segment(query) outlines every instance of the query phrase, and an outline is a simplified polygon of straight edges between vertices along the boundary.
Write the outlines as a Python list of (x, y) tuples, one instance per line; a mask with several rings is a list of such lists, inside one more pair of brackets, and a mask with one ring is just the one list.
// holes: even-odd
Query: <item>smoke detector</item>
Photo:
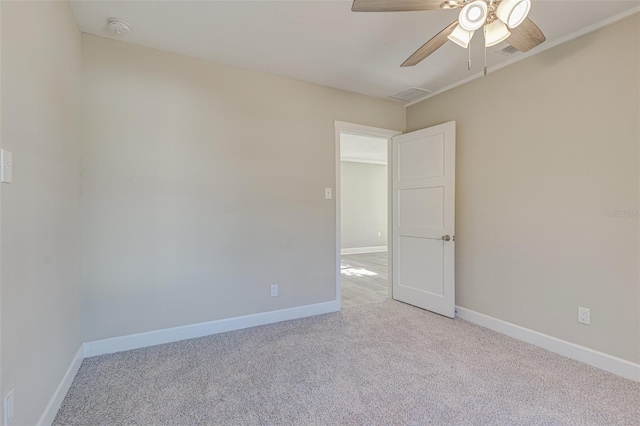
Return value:
[(131, 32), (131, 28), (129, 24), (122, 20), (115, 18), (111, 18), (107, 21), (111, 31), (118, 36), (122, 36), (127, 34)]

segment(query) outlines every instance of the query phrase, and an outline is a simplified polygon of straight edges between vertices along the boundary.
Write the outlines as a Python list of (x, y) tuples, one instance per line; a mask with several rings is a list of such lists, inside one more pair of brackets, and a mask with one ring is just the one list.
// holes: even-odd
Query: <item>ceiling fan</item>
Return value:
[[(483, 29), (485, 44), (485, 64), (484, 73), (487, 74), (486, 57), (486, 48), (506, 40), (515, 48), (520, 51), (525, 52), (545, 41), (545, 36), (534, 22), (527, 17), (531, 6), (531, 0), (444, 0), (377, 0), (353, 0), (352, 11), (357, 12), (377, 12), (418, 11), (461, 8), (458, 19), (449, 25), (421, 47), (404, 62), (401, 67), (415, 66), (450, 40), (464, 48), (468, 48), (475, 31)], [(470, 52), (468, 67), (471, 69)]]

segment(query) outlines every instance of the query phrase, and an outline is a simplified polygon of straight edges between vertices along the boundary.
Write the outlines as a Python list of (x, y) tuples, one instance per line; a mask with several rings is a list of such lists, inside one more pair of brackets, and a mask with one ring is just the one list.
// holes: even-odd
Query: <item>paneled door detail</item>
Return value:
[(393, 144), (393, 298), (451, 318), (455, 315), (455, 121), (394, 137)]

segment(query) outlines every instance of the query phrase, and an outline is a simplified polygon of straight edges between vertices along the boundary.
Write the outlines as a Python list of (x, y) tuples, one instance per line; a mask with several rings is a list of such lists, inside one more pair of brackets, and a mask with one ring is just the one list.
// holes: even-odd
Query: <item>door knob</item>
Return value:
[(452, 238), (448, 235), (444, 235), (443, 237), (442, 235), (442, 240), (445, 241), (450, 241), (451, 239)]

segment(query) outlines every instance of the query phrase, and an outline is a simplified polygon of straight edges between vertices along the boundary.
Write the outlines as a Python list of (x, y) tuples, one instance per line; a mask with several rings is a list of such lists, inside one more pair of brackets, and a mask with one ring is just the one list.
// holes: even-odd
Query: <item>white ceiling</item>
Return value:
[(379, 164), (387, 164), (387, 139), (356, 135), (346, 134), (342, 133), (340, 137), (340, 153), (342, 161), (349, 161), (370, 163)]
[[(351, 0), (291, 1), (91, 1), (71, 1), (79, 27), (84, 32), (247, 69), (269, 73), (381, 98), (412, 86), (425, 88), (435, 92), (476, 75), (482, 71), (482, 37), (473, 37), (473, 71), (467, 71), (467, 51), (450, 42), (418, 65), (411, 68), (400, 68), (400, 64), (419, 47), (457, 17), (456, 10), (384, 13), (355, 13), (350, 11)], [(638, 7), (640, 0), (570, 1), (534, 0), (530, 15), (547, 37), (546, 45), (553, 44), (572, 34)], [(133, 27), (132, 34), (119, 38), (109, 32), (106, 22), (111, 17), (123, 19)], [(494, 52), (508, 44), (504, 43), (490, 49), (488, 55), (489, 67), (512, 60), (521, 52), (509, 57)]]

